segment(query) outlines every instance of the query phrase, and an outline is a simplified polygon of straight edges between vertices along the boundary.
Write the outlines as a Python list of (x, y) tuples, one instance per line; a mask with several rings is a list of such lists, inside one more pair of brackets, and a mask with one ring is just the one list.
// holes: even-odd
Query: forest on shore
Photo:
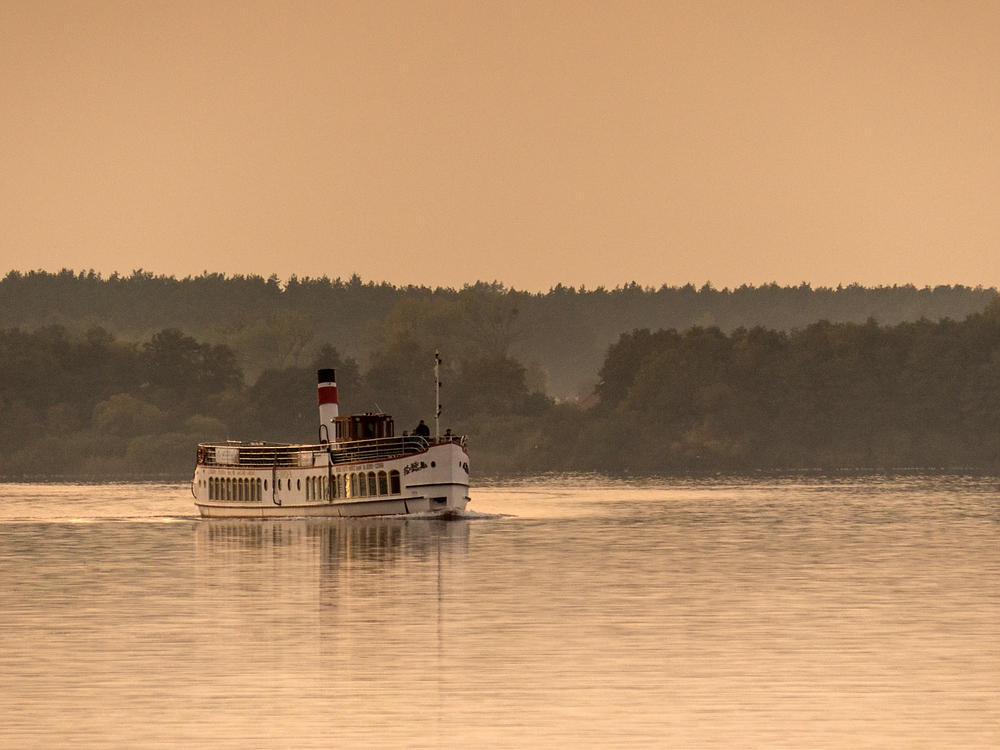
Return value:
[(961, 286), (915, 287), (911, 285), (869, 288), (856, 285), (834, 288), (767, 285), (715, 290), (711, 285), (645, 288), (633, 283), (613, 289), (557, 286), (542, 294), (481, 282), (458, 289), (402, 286), (351, 279), (208, 275), (178, 279), (139, 270), (124, 276), (65, 270), (57, 273), (12, 271), (0, 280), (0, 327), (30, 331), (57, 324), (78, 337), (99, 326), (120, 339), (141, 343), (165, 328), (176, 328), (204, 343), (225, 345), (232, 350), (249, 384), (266, 370), (309, 365), (323, 346), (330, 346), (364, 366), (401, 337), (429, 348), (438, 347), (452, 359), (465, 357), (470, 348), (494, 356), (513, 356), (527, 367), (530, 387), (562, 400), (589, 396), (608, 349), (622, 333), (645, 328), (652, 330), (718, 327), (727, 334), (743, 326), (789, 331), (820, 321), (863, 323), (871, 317), (885, 326), (920, 320), (961, 319), (984, 309), (997, 290)]
[[(73, 479), (186, 478), (192, 472), (196, 443), (230, 438), (312, 442), (316, 435), (315, 370), (336, 367), (343, 412), (387, 411), (396, 417), (397, 433), (433, 416), (433, 349), (444, 351), (444, 426), (470, 436), (475, 473), (527, 473), (561, 471), (655, 474), (811, 470), (1000, 469), (1000, 302), (994, 291), (963, 287), (819, 290), (762, 286), (740, 298), (745, 318), (727, 317), (737, 306), (733, 291), (677, 289), (557, 290), (538, 296), (484, 284), (455, 291), (327, 281), (280, 284), (273, 280), (212, 277), (180, 281), (141, 274), (110, 279), (71, 273), (8, 275), (0, 284), (0, 477)], [(610, 309), (618, 310), (619, 327), (590, 376), (586, 399), (556, 399), (547, 387), (549, 359), (527, 359), (525, 345), (572, 349), (578, 319), (593, 325)], [(892, 322), (798, 318), (832, 305), (848, 315), (848, 299), (878, 307)], [(257, 307), (268, 293), (285, 302), (289, 287), (317, 305)], [(201, 284), (225, 298), (214, 309), (192, 292), (183, 304), (177, 296)], [(755, 325), (768, 301), (784, 311), (786, 325)], [(657, 317), (673, 304), (681, 325), (629, 324)], [(321, 308), (343, 304), (343, 327), (324, 320)], [(355, 331), (342, 348), (326, 330)], [(47, 308), (40, 288), (64, 285)], [(973, 311), (930, 318), (926, 308)], [(727, 325), (699, 325), (707, 311)]]

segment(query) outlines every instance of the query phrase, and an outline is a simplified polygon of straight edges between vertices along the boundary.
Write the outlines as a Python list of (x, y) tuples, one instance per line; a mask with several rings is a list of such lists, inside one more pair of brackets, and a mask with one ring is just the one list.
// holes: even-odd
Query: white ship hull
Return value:
[[(404, 515), (419, 513), (453, 513), (465, 510), (469, 500), (469, 456), (459, 442), (444, 442), (390, 457), (361, 461), (344, 461), (323, 446), (288, 446), (280, 448), (283, 465), (251, 465), (254, 450), (262, 457), (267, 449), (216, 447), (211, 454), (200, 457), (191, 485), (193, 496), (203, 518), (337, 517)], [(288, 465), (287, 458), (294, 455), (299, 465)], [(240, 458), (238, 452), (251, 453), (251, 459)]]

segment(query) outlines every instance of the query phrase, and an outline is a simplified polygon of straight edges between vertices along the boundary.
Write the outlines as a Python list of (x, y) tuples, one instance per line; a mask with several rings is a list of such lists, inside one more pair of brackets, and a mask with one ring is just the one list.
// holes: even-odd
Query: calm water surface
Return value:
[(353, 520), (199, 521), (186, 487), (166, 485), (0, 485), (0, 748), (149, 748), (611, 748), (997, 748), (1000, 738), (1000, 488), (994, 479), (928, 478), (887, 480), (670, 483), (630, 483), (564, 478), (481, 488), (474, 492), (474, 514), (462, 520)]

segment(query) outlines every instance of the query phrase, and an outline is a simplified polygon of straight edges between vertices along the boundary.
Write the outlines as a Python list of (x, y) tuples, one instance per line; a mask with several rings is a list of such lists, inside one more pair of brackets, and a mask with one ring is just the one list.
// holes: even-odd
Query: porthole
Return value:
[(432, 461), (430, 465), (433, 468), (437, 467), (436, 466), (436, 462), (434, 461)]

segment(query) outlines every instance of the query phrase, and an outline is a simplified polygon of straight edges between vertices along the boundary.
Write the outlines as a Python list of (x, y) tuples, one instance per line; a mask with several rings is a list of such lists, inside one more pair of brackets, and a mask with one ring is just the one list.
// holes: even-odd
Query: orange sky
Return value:
[(1000, 285), (1000, 2), (807, 2), (544, 2), (207, 2), (0, 1), (0, 270), (73, 268), (128, 272), (136, 268), (182, 276), (202, 272), (360, 276), (406, 284), (457, 285), (485, 278), (536, 291), (556, 285), (678, 284), (813, 283)]

